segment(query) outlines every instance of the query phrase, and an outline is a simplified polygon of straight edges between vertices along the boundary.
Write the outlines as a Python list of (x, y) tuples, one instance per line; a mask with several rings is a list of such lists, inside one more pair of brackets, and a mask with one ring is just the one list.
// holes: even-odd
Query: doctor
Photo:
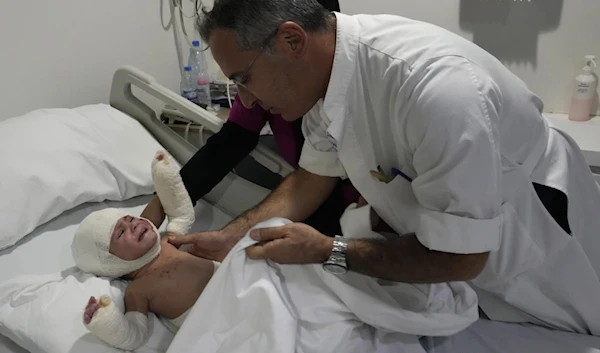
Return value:
[(189, 235), (185, 240), (201, 248), (210, 241), (210, 250), (218, 260), (256, 223), (276, 215), (299, 221), (319, 206), (338, 177), (349, 178), (369, 204), (400, 235), (384, 241), (331, 239), (302, 223), (255, 232), (252, 236), (262, 242), (246, 251), (251, 258), (268, 258), (279, 263), (323, 263), (326, 270), (336, 273), (351, 271), (395, 281), (421, 283), (468, 280), (476, 290), (483, 310), (493, 320), (535, 323), (567, 331), (600, 335), (600, 192), (575, 142), (544, 119), (542, 101), (496, 59), (469, 41), (438, 27), (396, 16), (348, 15), (328, 12), (313, 0), (264, 0), (249, 2), (242, 0), (218, 0), (212, 10), (199, 20), (199, 29), (224, 73), (238, 83), (240, 97), (245, 106), (261, 105), (289, 120), (306, 115), (302, 126), (305, 137), (299, 169), (287, 178), (266, 200), (219, 231)]
[[(292, 121), (286, 121), (280, 115), (271, 113), (266, 109), (257, 105), (247, 108), (240, 102), (240, 97), (236, 96), (227, 120), (219, 131), (208, 139), (206, 144), (181, 168), (180, 175), (193, 204), (210, 192), (231, 170), (254, 150), (259, 141), (260, 132), (267, 123), (269, 124), (279, 153), (292, 167), (297, 168), (304, 139), (301, 128), (302, 118)], [(341, 231), (338, 219), (348, 205), (359, 200), (359, 194), (348, 180), (338, 180), (334, 189), (316, 211), (303, 221), (329, 236), (333, 236)], [(155, 196), (144, 209), (140, 216), (153, 222), (158, 229), (166, 216), (159, 198)], [(318, 0), (320, 4), (331, 11), (340, 11), (339, 0)], [(195, 254), (200, 256), (202, 251)]]

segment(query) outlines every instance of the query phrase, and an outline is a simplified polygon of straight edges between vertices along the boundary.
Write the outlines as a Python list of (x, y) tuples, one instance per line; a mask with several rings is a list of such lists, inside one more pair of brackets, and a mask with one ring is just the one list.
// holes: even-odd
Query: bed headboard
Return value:
[[(184, 164), (197, 152), (197, 148), (167, 126), (161, 122), (154, 110), (135, 96), (132, 91), (132, 85), (176, 109), (188, 119), (195, 123), (200, 124), (211, 131), (218, 132), (224, 121), (165, 87), (157, 83), (153, 77), (134, 67), (126, 66), (119, 69), (114, 73), (110, 95), (110, 105), (139, 121), (179, 163)], [(238, 215), (257, 204), (268, 194), (269, 190), (248, 181), (230, 172), (204, 199), (232, 216)], [(279, 158), (269, 151), (271, 155), (264, 155), (265, 160), (272, 162)]]

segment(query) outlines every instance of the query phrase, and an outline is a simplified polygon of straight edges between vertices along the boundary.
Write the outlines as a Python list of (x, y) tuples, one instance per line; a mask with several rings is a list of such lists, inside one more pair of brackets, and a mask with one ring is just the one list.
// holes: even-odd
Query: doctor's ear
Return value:
[(308, 47), (308, 34), (303, 28), (294, 22), (289, 21), (281, 24), (279, 27), (276, 37), (277, 49), (283, 50), (282, 54), (290, 56), (294, 58), (299, 58), (305, 55)]

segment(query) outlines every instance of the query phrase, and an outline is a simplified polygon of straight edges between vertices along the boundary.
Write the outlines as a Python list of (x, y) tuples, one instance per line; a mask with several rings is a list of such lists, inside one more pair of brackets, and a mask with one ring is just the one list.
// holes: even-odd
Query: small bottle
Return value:
[(189, 51), (188, 62), (188, 66), (192, 67), (192, 72), (196, 74), (197, 75), (201, 70), (201, 65), (204, 65), (203, 64), (200, 57), (202, 52), (200, 50), (199, 41), (196, 40), (192, 42), (192, 46)]
[(197, 78), (197, 103), (204, 108), (209, 108), (212, 106), (212, 102), (210, 90), (210, 82), (207, 76), (200, 73)]
[(586, 121), (591, 118), (592, 108), (596, 93), (597, 79), (593, 72), (593, 68), (596, 68), (595, 57), (596, 56), (590, 55), (585, 56), (586, 64), (583, 68), (581, 73), (575, 79), (576, 86), (572, 98), (569, 113), (569, 120), (576, 121)]
[(181, 92), (182, 96), (191, 101), (196, 101), (197, 97), (197, 90), (195, 76), (193, 72), (191, 66), (185, 66), (183, 76), (181, 82)]

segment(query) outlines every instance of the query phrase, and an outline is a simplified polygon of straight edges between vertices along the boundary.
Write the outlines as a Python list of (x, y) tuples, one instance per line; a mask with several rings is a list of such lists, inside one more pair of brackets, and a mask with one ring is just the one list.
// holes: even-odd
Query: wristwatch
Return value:
[(347, 243), (348, 239), (340, 235), (336, 235), (333, 242), (333, 246), (331, 254), (327, 260), (323, 264), (324, 270), (330, 273), (338, 275), (341, 274), (345, 274), (347, 271), (346, 257)]

